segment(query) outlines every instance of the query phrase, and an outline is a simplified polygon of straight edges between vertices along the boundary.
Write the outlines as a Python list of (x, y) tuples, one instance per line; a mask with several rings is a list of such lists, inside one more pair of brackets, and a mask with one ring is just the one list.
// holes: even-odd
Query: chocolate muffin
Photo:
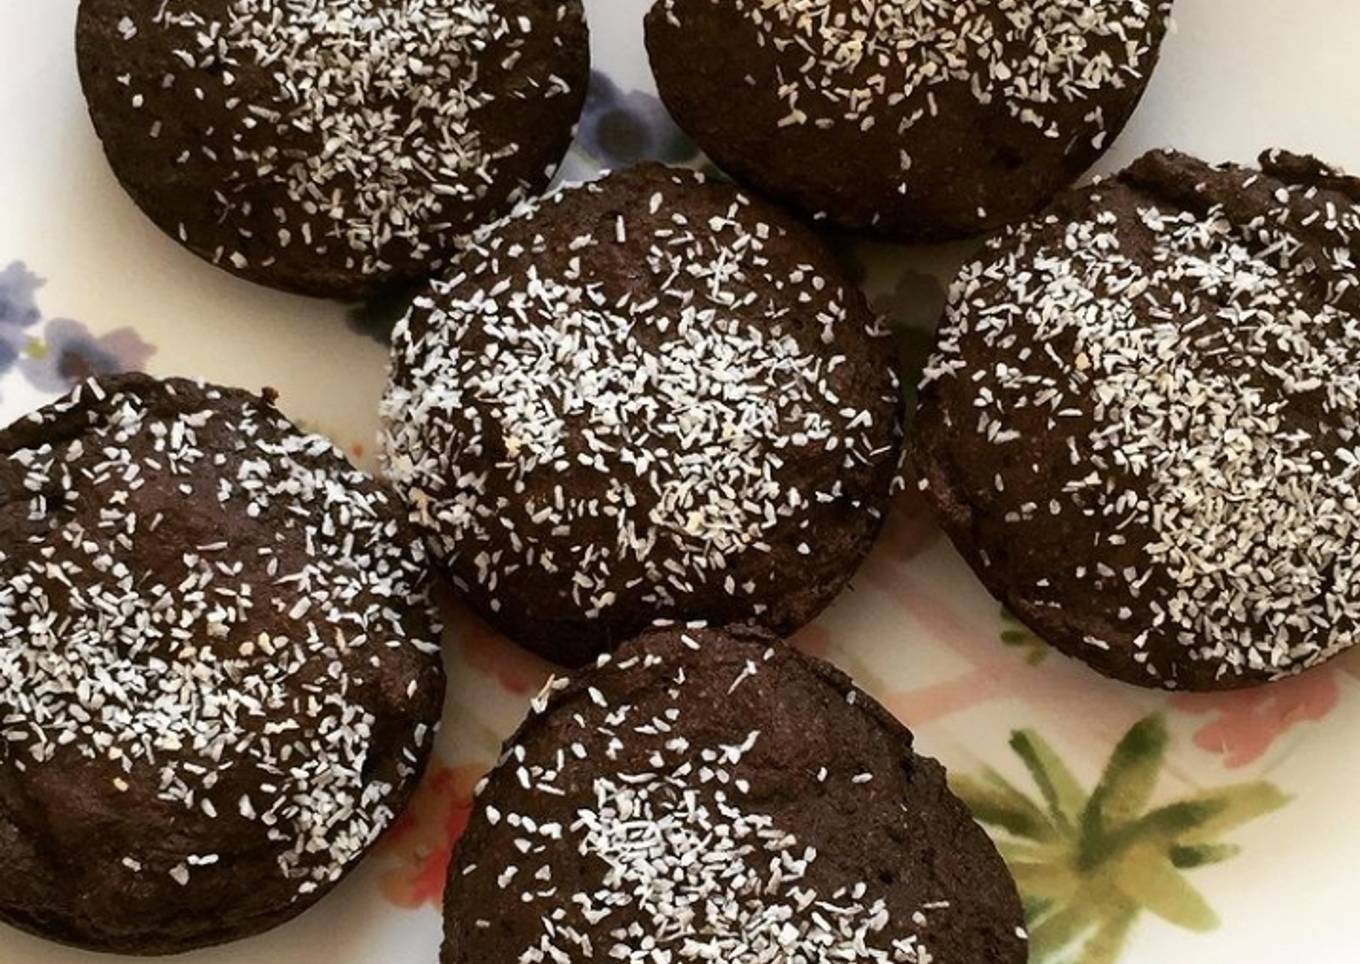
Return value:
[(912, 735), (841, 673), (757, 630), (675, 629), (651, 631), (576, 679), (551, 681), (480, 791), (474, 812), (454, 856), (446, 892), (443, 964), (526, 961), (572, 964), (597, 961), (751, 964), (792, 961), (897, 962), (901, 964), (1024, 964), (1028, 946), (1014, 884), (991, 842), (948, 789), (941, 765), (912, 752)]
[(384, 464), (470, 604), (510, 637), (552, 660), (581, 665), (664, 616), (728, 622), (752, 618), (784, 634), (807, 622), (841, 590), (878, 531), (900, 457), (900, 400), (889, 339), (839, 264), (818, 240), (781, 212), (695, 174), (650, 165), (558, 194), (487, 230), (422, 297), (394, 333), (392, 380), (384, 401)]
[(1319, 664), (1354, 643), (1360, 610), (1359, 456), (1356, 451), (1360, 393), (1360, 184), (1314, 160), (1276, 151), (1261, 156), (1261, 169), (1211, 165), (1178, 153), (1151, 152), (1116, 177), (1061, 196), (1043, 217), (1005, 231), (958, 278), (922, 393), (913, 449), (919, 476), (951, 537), (993, 593), (1048, 642), (1113, 677), (1149, 686), (1210, 690), (1261, 684)]
[(404, 805), (429, 755), (442, 703), (444, 681), (421, 544), (393, 495), (348, 464), (330, 442), (298, 431), (265, 397), (183, 381), (128, 375), (84, 383), (68, 396), (0, 432), (0, 688), (6, 759), (0, 770), (0, 918), (39, 935), (91, 949), (133, 954), (172, 953), (255, 934), (306, 910), (349, 871)]
[(1094, 162), (1121, 131), (1149, 82), (1169, 20), (1172, 0), (1018, 0), (1010, 3), (946, 0), (657, 0), (646, 19), (647, 44), (661, 97), (677, 121), (724, 170), (752, 187), (830, 225), (906, 241), (939, 240), (969, 236), (1029, 216)]
[(508, 211), (516, 199), (542, 191), (566, 151), (583, 103), (590, 65), (582, 0), (174, 0), (80, 0), (77, 34), (79, 68), (90, 112), (114, 172), (134, 200), (158, 226), (202, 258), (254, 282), (313, 295), (357, 298), (384, 284), (423, 279), (441, 266), (461, 234)]

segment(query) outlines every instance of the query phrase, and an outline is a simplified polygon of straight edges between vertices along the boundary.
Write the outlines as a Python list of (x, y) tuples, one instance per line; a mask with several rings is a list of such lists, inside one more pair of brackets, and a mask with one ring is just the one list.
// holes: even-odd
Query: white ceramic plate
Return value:
[[(851, 591), (797, 642), (837, 662), (917, 731), (920, 748), (944, 760), (978, 810), (996, 816), (1034, 806), (1039, 817), (1034, 839), (1018, 840), (993, 827), (1011, 857), (1031, 912), (1036, 962), (1325, 961), (1359, 960), (1351, 917), (1360, 876), (1360, 834), (1353, 826), (1360, 771), (1348, 764), (1360, 723), (1360, 653), (1264, 690), (1220, 696), (1167, 696), (1109, 682), (1041, 647), (990, 600), (909, 494)], [(266, 291), (214, 270), (180, 249), (142, 217), (112, 179), (86, 116), (72, 55), (75, 0), (0, 0), (0, 423), (19, 416), (92, 370), (135, 367), (252, 387), (276, 386), (290, 415), (331, 436), (369, 467), (385, 363), (384, 315)], [(1360, 5), (1353, 0), (1177, 0), (1175, 29), (1143, 105), (1101, 168), (1116, 169), (1147, 148), (1170, 145), (1213, 159), (1252, 160), (1265, 145), (1308, 151), (1360, 172)], [(199, 964), (215, 962), (434, 962), (439, 941), (438, 895), (449, 850), (466, 817), (469, 791), (549, 669), (456, 613), (447, 645), (452, 683), (438, 758), (411, 812), (355, 875), (303, 917), (262, 937), (185, 957)], [(568, 178), (643, 158), (702, 164), (654, 99), (641, 41), (645, 0), (588, 0), (597, 75)], [(855, 251), (876, 306), (895, 320), (911, 359), (925, 352), (947, 281), (971, 245), (913, 249), (866, 246)], [(1089, 793), (1102, 778), (1135, 814), (1190, 800), (1189, 819), (1174, 833), (1133, 832), (1136, 847), (1079, 839)], [(0, 961), (40, 964), (101, 960), (0, 928)], [(1048, 812), (1031, 767), (1072, 785), (1055, 813)], [(1079, 870), (1071, 858), (1079, 845), (1098, 858)]]

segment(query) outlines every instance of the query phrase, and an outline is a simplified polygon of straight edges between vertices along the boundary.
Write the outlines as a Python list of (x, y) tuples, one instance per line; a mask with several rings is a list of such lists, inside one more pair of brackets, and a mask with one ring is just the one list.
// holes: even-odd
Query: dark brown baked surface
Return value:
[(763, 631), (673, 628), (648, 632), (576, 679), (552, 681), (480, 790), (470, 823), (457, 848), (448, 880), (443, 964), (507, 964), (514, 961), (631, 962), (881, 961), (902, 964), (1022, 964), (1028, 956), (1020, 906), (1012, 880), (988, 838), (948, 789), (940, 764), (913, 753), (911, 734), (834, 667), (798, 653)]
[(646, 40), (659, 91), (672, 115), (720, 167), (743, 183), (829, 225), (904, 240), (940, 240), (973, 235), (1031, 215), (1093, 163), (1120, 133), (1149, 82), (1168, 23), (1172, 0), (1108, 0), (1100, 3), (1036, 0), (1002, 3), (980, 0), (657, 0), (646, 20)]
[(461, 235), (544, 189), (566, 151), (583, 103), (589, 70), (587, 32), (581, 0), (290, 0), (81, 0), (77, 31), (78, 61), (91, 116), (114, 172), (134, 200), (158, 226), (200, 257), (252, 281), (309, 294), (349, 298), (361, 296), (384, 284), (423, 279), (440, 267)]
[(266, 397), (184, 381), (127, 375), (86, 382), (65, 398), (0, 432), (0, 687), (5, 759), (0, 771), (0, 918), (42, 936), (92, 949), (134, 954), (172, 953), (255, 934), (304, 911), (349, 871), (403, 807), (427, 759), (442, 706), (444, 679), (422, 545), (393, 494), (351, 466), (328, 441), (296, 430)]
[(809, 621), (844, 587), (878, 531), (899, 460), (901, 402), (890, 341), (829, 249), (787, 215), (698, 175), (649, 165), (554, 195), (487, 230), (421, 298), (394, 335), (392, 380), (385, 401), (384, 464), (469, 602), (510, 637), (558, 663), (581, 664), (665, 616), (723, 623), (752, 618), (784, 634)]
[(1000, 234), (955, 283), (914, 428), (913, 462), (946, 530), (992, 592), (1048, 642), (1111, 676), (1145, 686), (1221, 690), (1263, 683), (1318, 664), (1353, 644), (1360, 607), (1356, 432), (1360, 381), (1360, 184), (1309, 158), (1274, 151), (1261, 156), (1261, 169), (1210, 165), (1182, 154), (1153, 151), (1114, 178), (1063, 194), (1042, 217)]

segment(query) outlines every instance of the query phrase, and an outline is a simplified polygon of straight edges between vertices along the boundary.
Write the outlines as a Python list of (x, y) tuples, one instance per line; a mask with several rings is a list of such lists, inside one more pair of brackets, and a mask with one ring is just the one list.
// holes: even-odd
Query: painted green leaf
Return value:
[(1134, 724), (1117, 745), (1101, 779), (1092, 795), (1082, 816), (1082, 860), (1088, 864), (1108, 856), (1108, 839), (1115, 829), (1133, 819), (1144, 810), (1156, 785), (1164, 758), (1168, 737), (1163, 718), (1154, 714)]
[(1060, 862), (1070, 854), (1070, 848), (1064, 842), (1042, 843), (1021, 842), (1012, 840), (1001, 840), (996, 843), (997, 849), (1008, 863), (1051, 863)]
[(1218, 813), (1218, 805), (1209, 802), (1186, 800), (1176, 802), (1153, 810), (1134, 821), (1109, 828), (1096, 847), (1098, 860), (1109, 860), (1136, 842), (1158, 843), (1166, 851), (1177, 841), (1200, 828)]
[(1004, 627), (999, 635), (1002, 642), (1007, 646), (1025, 650), (1025, 662), (1030, 666), (1036, 665), (1043, 661), (1050, 651), (1048, 645), (1032, 632), (1007, 609), (1003, 605), (1000, 614)]
[(1058, 864), (1015, 863), (1009, 865), (1017, 885), (1023, 893), (1050, 902), (1069, 900), (1081, 885), (1081, 878), (1072, 868)]
[(1042, 961), (1083, 937), (1099, 924), (1101, 919), (1100, 905), (1093, 901), (1077, 899), (1039, 920), (1029, 929), (1031, 961)]
[(1218, 917), (1203, 898), (1157, 847), (1141, 844), (1133, 847), (1123, 855), (1116, 877), (1117, 885), (1135, 904), (1175, 925), (1195, 932), (1205, 932), (1218, 926)]
[(1056, 824), (1068, 831), (1073, 830), (1084, 806), (1086, 794), (1070, 771), (1048, 744), (1032, 730), (1023, 730), (1014, 733), (1009, 745), (1025, 764), (1043, 797), (1049, 813)]
[(1094, 935), (1087, 941), (1082, 950), (1080, 959), (1083, 964), (1114, 964), (1118, 958), (1138, 913), (1137, 906), (1130, 905), (1108, 915)]
[(1025, 894), (1022, 898), (1022, 908), (1027, 926), (1046, 915), (1054, 905), (1055, 901), (1033, 898)]
[(1039, 841), (1053, 840), (1057, 835), (1048, 818), (1040, 808), (993, 770), (986, 769), (982, 780), (961, 776), (951, 776), (950, 783), (952, 791), (964, 801), (978, 821), (1001, 828), (1018, 837)]
[(1230, 844), (1201, 844), (1190, 846), (1175, 845), (1171, 847), (1168, 854), (1173, 866), (1183, 870), (1220, 862), (1237, 855), (1240, 851), (1240, 847)]
[(1278, 809), (1290, 799), (1271, 783), (1261, 781), (1208, 790), (1149, 812), (1135, 823), (1116, 831), (1112, 850), (1135, 840), (1160, 840), (1168, 850), (1175, 845), (1192, 845), (1212, 842), (1217, 837), (1251, 820)]
[(1190, 802), (1206, 804), (1210, 813), (1195, 829), (1184, 836), (1183, 841), (1189, 843), (1205, 842), (1284, 806), (1291, 798), (1265, 780), (1209, 790), (1190, 798)]
[(1239, 849), (1217, 838), (1242, 824), (1279, 808), (1289, 799), (1269, 782), (1255, 782), (1208, 790), (1150, 809), (1170, 738), (1161, 716), (1150, 716), (1136, 723), (1117, 744), (1094, 792), (1088, 796), (1052, 747), (1030, 729), (1014, 732), (1010, 746), (1026, 767), (1038, 795), (1031, 797), (988, 768), (978, 778), (954, 777), (951, 783), (979, 819), (1004, 835), (998, 845), (1020, 888), (1031, 936), (1031, 959), (1038, 964), (1114, 964), (1140, 913), (1146, 910), (1179, 927), (1198, 933), (1218, 926), (1218, 917), (1182, 871), (1230, 859)]

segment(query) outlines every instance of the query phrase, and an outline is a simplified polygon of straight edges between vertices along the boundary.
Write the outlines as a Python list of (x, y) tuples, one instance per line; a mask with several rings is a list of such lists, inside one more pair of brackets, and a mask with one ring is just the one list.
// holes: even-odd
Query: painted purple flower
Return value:
[(29, 272), (22, 262), (14, 261), (0, 272), (0, 328), (11, 329), (23, 329), (36, 323), (42, 317), (35, 300), (36, 290), (44, 284), (44, 280)]
[(122, 328), (101, 336), (93, 336), (85, 325), (69, 319), (54, 319), (45, 326), (42, 338), (31, 343), (18, 363), (19, 371), (38, 389), (54, 393), (64, 393), (88, 377), (142, 369), (156, 348), (144, 342), (131, 328)]
[(591, 76), (586, 102), (581, 119), (578, 135), (580, 145), (604, 167), (623, 168), (647, 159), (674, 164), (687, 164), (700, 156), (697, 147), (676, 125), (658, 98), (653, 94), (636, 90), (625, 92), (606, 74), (595, 70)]
[(43, 280), (29, 272), (22, 262), (14, 261), (0, 272), (0, 376), (9, 371), (14, 364), (27, 339), (25, 330), (40, 320), (41, 314), (36, 304), (35, 292), (43, 284)]

